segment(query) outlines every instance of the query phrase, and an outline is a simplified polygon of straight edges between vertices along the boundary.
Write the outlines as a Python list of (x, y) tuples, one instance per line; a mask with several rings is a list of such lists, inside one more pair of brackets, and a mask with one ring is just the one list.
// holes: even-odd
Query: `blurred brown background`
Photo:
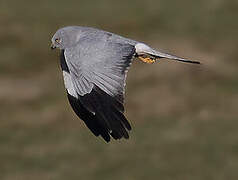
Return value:
[[(178, 1), (166, 0), (129, 0), (113, 1), (105, 0), (95, 1), (83, 0), (79, 1), (73, 0), (43, 0), (39, 1), (27, 0), (0, 0), (0, 119), (0, 180), (9, 180), (96, 179), (133, 180), (156, 179), (168, 180), (172, 179), (181, 180), (238, 180), (238, 122), (237, 118), (238, 96), (238, 53), (237, 49), (238, 43), (238, 2), (234, 0), (202, 0), (196, 1), (182, 0)], [(150, 65), (135, 61), (128, 74), (126, 100), (126, 114), (133, 127), (129, 140), (113, 141), (107, 145), (101, 138), (95, 138), (71, 110), (66, 98), (58, 57), (59, 52), (50, 50), (50, 39), (57, 29), (67, 25), (79, 25), (96, 27), (138, 40), (143, 41), (156, 48), (180, 56), (199, 60), (204, 64), (200, 66), (162, 60), (156, 64)]]

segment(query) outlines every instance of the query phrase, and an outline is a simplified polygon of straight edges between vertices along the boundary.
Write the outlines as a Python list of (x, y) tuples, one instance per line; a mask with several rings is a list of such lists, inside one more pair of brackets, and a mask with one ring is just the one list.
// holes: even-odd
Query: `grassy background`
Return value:
[[(120, 180), (159, 179), (168, 180), (172, 179), (181, 180), (220, 180), (224, 179), (234, 180), (238, 179), (238, 133), (237, 129), (238, 85), (237, 79), (238, 73), (238, 38), (237, 33), (238, 3), (234, 0), (202, 0), (196, 1), (182, 0), (178, 1), (166, 0), (132, 0), (110, 1), (68, 0), (34, 1), (0, 0), (0, 50), (1, 54), (0, 63), (0, 180), (53, 179), (111, 179)], [(133, 127), (130, 140), (114, 141), (107, 145), (100, 139), (95, 138), (78, 118), (74, 114), (69, 106), (66, 98), (62, 80), (62, 74), (59, 68), (58, 53), (49, 50), (50, 41), (51, 37), (58, 28), (67, 25), (81, 25), (97, 27), (145, 42), (156, 48), (181, 56), (200, 60), (204, 65), (197, 66), (165, 61), (151, 65), (135, 61), (128, 75), (126, 99), (126, 114)]]

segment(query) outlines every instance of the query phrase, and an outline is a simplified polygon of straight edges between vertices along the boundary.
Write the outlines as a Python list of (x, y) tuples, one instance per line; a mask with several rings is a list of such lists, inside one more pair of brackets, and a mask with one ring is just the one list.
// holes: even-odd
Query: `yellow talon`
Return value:
[(151, 64), (155, 62), (155, 59), (153, 59), (149, 57), (145, 57), (139, 56), (138, 58), (142, 61), (146, 63)]

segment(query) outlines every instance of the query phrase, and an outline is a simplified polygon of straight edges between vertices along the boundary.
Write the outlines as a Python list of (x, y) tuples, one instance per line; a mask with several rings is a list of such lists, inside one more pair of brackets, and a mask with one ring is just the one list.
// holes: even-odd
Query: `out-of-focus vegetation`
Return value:
[[(54, 0), (31, 1), (1, 0), (0, 5), (0, 85), (0, 180), (53, 179), (114, 179), (137, 180), (141, 179), (212, 180), (236, 180), (238, 176), (238, 121), (237, 117), (238, 97), (238, 53), (237, 49), (238, 41), (237, 31), (238, 27), (238, 2), (234, 0), (207, 0), (194, 1), (182, 0), (178, 1), (164, 0), (129, 0), (116, 1), (102, 0), (98, 1)], [(71, 110), (66, 99), (58, 58), (58, 52), (52, 52), (49, 48), (51, 37), (58, 28), (68, 25), (80, 25), (97, 27), (145, 42), (157, 48), (181, 56), (200, 60), (203, 64), (199, 66), (166, 61), (150, 65), (135, 61), (128, 75), (126, 99), (126, 114), (133, 127), (129, 140), (116, 141), (106, 144), (99, 138), (95, 138)]]

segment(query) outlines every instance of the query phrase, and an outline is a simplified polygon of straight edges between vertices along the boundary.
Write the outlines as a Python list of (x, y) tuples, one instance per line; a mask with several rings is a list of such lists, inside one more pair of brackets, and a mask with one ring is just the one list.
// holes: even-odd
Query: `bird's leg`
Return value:
[(138, 58), (142, 61), (146, 63), (151, 64), (155, 62), (156, 60), (156, 58), (152, 56), (144, 54), (142, 55), (137, 55)]

